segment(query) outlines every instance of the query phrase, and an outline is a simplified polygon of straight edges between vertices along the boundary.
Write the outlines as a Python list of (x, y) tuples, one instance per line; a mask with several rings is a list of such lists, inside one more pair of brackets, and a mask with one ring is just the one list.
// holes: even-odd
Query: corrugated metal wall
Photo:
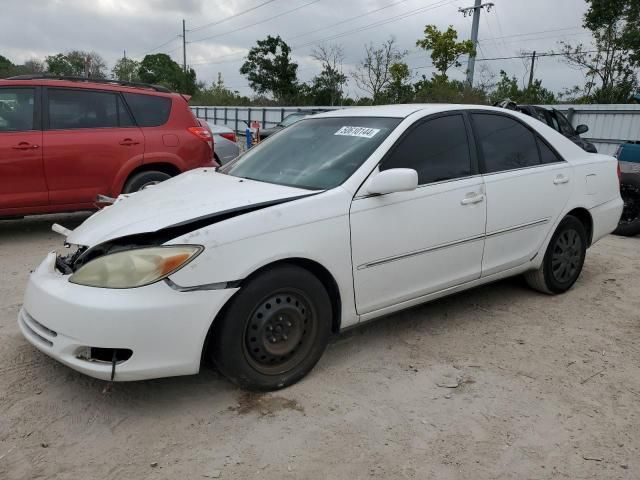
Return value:
[(618, 145), (627, 141), (640, 141), (640, 105), (623, 104), (623, 105), (611, 104), (613, 105), (562, 105), (552, 106), (568, 116), (574, 127), (580, 124), (586, 124), (590, 130), (582, 137), (594, 143), (600, 153), (613, 155)]
[[(569, 119), (574, 127), (580, 124), (586, 124), (590, 130), (582, 136), (595, 144), (599, 152), (612, 155), (619, 144), (629, 140), (640, 141), (640, 105), (614, 105), (562, 105), (546, 106), (555, 108), (564, 113)], [(258, 121), (264, 129), (274, 126), (288, 114), (299, 111), (308, 111), (320, 109), (335, 109), (340, 107), (242, 107), (192, 106), (192, 110), (200, 118), (206, 119), (220, 125), (225, 125), (242, 134), (246, 128), (245, 121)]]

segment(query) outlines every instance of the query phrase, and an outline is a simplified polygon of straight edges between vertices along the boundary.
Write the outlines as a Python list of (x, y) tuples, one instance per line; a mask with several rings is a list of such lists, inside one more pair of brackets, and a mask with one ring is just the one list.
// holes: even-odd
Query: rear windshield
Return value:
[(150, 127), (161, 126), (167, 122), (170, 114), (172, 102), (170, 98), (164, 97), (141, 94), (124, 93), (125, 100), (130, 108), (138, 126), (143, 127)]
[(309, 118), (298, 122), (253, 148), (233, 162), (223, 167), (218, 171), (234, 176), (260, 181), (314, 190), (322, 190), (334, 188), (348, 179), (367, 159), (400, 122), (399, 118), (355, 117), (340, 117), (338, 118)]

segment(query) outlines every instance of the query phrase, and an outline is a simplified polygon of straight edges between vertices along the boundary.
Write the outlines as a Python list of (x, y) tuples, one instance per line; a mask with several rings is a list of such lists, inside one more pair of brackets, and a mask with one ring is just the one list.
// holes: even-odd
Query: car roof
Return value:
[(90, 79), (81, 81), (75, 80), (66, 80), (50, 78), (40, 78), (36, 79), (0, 79), (0, 86), (19, 86), (23, 87), (28, 86), (45, 86), (83, 89), (102, 90), (135, 93), (141, 93), (169, 97), (180, 95), (174, 92), (160, 92), (156, 90), (151, 86), (127, 86), (116, 83), (100, 82), (92, 82)]
[(396, 105), (387, 105), (360, 107), (351, 107), (337, 110), (333, 110), (318, 114), (312, 118), (352, 117), (378, 117), (405, 118), (416, 112), (422, 112), (425, 114), (434, 114), (448, 111), (468, 109), (479, 110), (484, 110), (504, 113), (505, 110), (501, 108), (478, 105), (450, 104), (400, 104)]

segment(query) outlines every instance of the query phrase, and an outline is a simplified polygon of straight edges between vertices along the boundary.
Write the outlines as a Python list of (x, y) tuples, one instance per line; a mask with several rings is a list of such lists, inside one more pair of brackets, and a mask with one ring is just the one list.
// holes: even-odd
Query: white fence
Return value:
[[(557, 109), (566, 115), (574, 127), (580, 124), (586, 124), (590, 129), (583, 137), (594, 143), (599, 152), (612, 155), (615, 151), (618, 144), (631, 140), (640, 142), (640, 105), (615, 104), (609, 105), (561, 105), (549, 106)], [(263, 128), (273, 127), (288, 114), (300, 111), (311, 111), (321, 109), (335, 109), (340, 107), (241, 107), (193, 106), (192, 109), (197, 117), (211, 121), (219, 125), (225, 125), (239, 133), (244, 133), (247, 126), (245, 122), (258, 121)]]
[(574, 127), (582, 123), (589, 127), (589, 131), (582, 136), (586, 139), (592, 141), (600, 153), (614, 155), (618, 145), (627, 141), (640, 141), (640, 105), (625, 104), (597, 105), (558, 105), (553, 107), (566, 114)]
[(263, 129), (273, 127), (279, 123), (284, 117), (292, 113), (303, 111), (326, 110), (337, 109), (338, 107), (247, 107), (237, 107), (231, 106), (227, 107), (209, 106), (192, 106), (191, 109), (197, 117), (205, 120), (212, 121), (218, 125), (224, 125), (232, 129), (237, 133), (243, 134), (248, 124), (244, 122), (258, 121)]

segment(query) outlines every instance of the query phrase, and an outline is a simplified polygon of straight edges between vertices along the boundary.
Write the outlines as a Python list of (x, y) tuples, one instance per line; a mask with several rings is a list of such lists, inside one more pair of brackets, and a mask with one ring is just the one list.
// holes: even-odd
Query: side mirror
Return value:
[(582, 124), (580, 125), (578, 125), (575, 130), (578, 135), (580, 135), (586, 133), (589, 129), (590, 128), (586, 125)]
[(406, 191), (411, 191), (416, 189), (418, 185), (418, 175), (415, 169), (399, 168), (381, 171), (370, 180), (366, 188), (369, 194), (383, 194)]

